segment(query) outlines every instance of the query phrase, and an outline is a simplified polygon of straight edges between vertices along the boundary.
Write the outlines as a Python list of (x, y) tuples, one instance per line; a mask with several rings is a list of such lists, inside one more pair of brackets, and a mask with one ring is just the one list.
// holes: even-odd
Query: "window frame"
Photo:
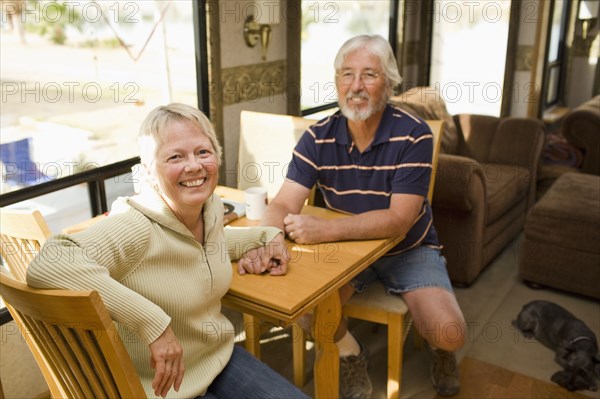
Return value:
[[(397, 36), (398, 30), (398, 13), (400, 5), (399, 6), (400, 1), (396, 0), (388, 0), (390, 10), (390, 14), (388, 30), (388, 40), (395, 55), (397, 50), (398, 44)], [(306, 116), (329, 110), (338, 106), (338, 102), (329, 103), (305, 109), (300, 111), (300, 116)], [(301, 51), (300, 47), (298, 51)]]
[[(9, 192), (0, 195), (0, 206), (3, 207), (34, 198), (83, 183), (87, 183), (90, 205), (92, 216), (98, 215), (108, 211), (105, 188), (105, 180), (117, 176), (125, 174), (131, 171), (131, 167), (139, 162), (139, 157), (133, 157), (86, 171), (77, 173)], [(210, 118), (208, 83), (208, 62), (206, 10), (206, 0), (193, 1), (192, 2), (193, 25), (195, 41), (195, 49), (198, 108)]]
[[(560, 30), (558, 39), (556, 60), (549, 62), (548, 58), (551, 48), (552, 22), (557, 0), (552, 0), (550, 5), (549, 18), (546, 37), (549, 39), (546, 42), (544, 54), (544, 65), (542, 81), (541, 98), (542, 107), (541, 112), (542, 113), (554, 107), (561, 105), (564, 101), (567, 59), (566, 43), (571, 11), (570, 2), (566, 0), (564, 1), (561, 16)], [(556, 95), (549, 101), (547, 97), (549, 92), (550, 82), (552, 72), (558, 68), (558, 75), (556, 89)]]

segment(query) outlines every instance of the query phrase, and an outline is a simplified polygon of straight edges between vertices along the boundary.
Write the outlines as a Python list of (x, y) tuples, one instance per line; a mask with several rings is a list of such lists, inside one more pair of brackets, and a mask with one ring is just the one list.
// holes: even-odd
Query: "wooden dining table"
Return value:
[[(313, 310), (313, 335), (315, 342), (314, 384), (315, 388), (315, 398), (337, 398), (339, 394), (339, 358), (337, 346), (334, 341), (334, 334), (341, 320), (341, 306), (338, 290), (402, 240), (403, 236), (395, 238), (336, 242), (311, 245), (301, 245), (289, 242), (290, 260), (288, 272), (285, 276), (258, 275), (250, 274), (238, 275), (236, 261), (232, 266), (234, 270), (232, 284), (223, 301), (224, 305), (235, 310), (284, 325), (292, 323), (305, 313)], [(304, 206), (302, 214), (331, 219), (349, 216), (344, 214), (313, 206)], [(226, 199), (243, 202), (243, 191), (224, 187), (218, 187), (216, 193)], [(231, 222), (228, 226), (239, 227), (257, 226), (259, 222), (242, 217)]]

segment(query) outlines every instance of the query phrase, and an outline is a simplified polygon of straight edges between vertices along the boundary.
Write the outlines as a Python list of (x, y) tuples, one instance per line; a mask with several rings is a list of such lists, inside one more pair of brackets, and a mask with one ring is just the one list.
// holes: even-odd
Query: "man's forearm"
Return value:
[(288, 213), (290, 213), (290, 209), (289, 209), (281, 204), (272, 201), (269, 205), (261, 221), (261, 225), (266, 226), (273, 226), (278, 228), (284, 231), (284, 224), (283, 220)]
[(350, 216), (346, 218), (342, 218), (330, 220), (328, 224), (328, 241), (375, 239), (392, 237), (405, 234), (410, 228), (412, 221), (396, 215), (388, 210), (379, 210), (375, 211), (370, 211), (362, 214)]

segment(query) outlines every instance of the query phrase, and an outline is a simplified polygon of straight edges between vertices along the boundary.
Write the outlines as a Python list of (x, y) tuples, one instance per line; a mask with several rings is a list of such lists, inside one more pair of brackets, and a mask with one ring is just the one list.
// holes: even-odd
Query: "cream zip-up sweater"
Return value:
[(221, 312), (221, 298), (226, 294), (232, 279), (231, 259), (237, 259), (247, 250), (270, 242), (281, 230), (270, 227), (242, 228), (223, 227), (223, 204), (215, 194), (203, 206), (205, 229), (205, 242), (202, 246), (177, 218), (158, 194), (148, 186), (140, 195), (119, 199), (114, 203), (109, 216), (83, 232), (72, 235), (57, 235), (48, 240), (40, 253), (28, 268), (27, 283), (34, 287), (98, 291), (116, 323), (121, 337), (131, 357), (149, 398), (155, 396), (151, 387), (154, 371), (150, 366), (149, 345), (170, 325), (184, 349), (185, 375), (179, 392), (169, 391), (168, 397), (192, 398), (204, 394), (207, 388), (229, 361), (233, 349), (235, 332), (232, 324)]

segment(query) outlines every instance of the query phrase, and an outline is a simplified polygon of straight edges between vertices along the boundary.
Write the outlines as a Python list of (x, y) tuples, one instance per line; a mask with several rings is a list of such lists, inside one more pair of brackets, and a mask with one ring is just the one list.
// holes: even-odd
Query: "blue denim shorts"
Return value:
[(350, 282), (357, 292), (363, 292), (369, 284), (377, 280), (381, 280), (389, 294), (398, 294), (422, 288), (435, 287), (443, 288), (452, 293), (454, 292), (446, 269), (446, 260), (439, 249), (422, 246), (396, 255), (384, 256), (354, 278)]

